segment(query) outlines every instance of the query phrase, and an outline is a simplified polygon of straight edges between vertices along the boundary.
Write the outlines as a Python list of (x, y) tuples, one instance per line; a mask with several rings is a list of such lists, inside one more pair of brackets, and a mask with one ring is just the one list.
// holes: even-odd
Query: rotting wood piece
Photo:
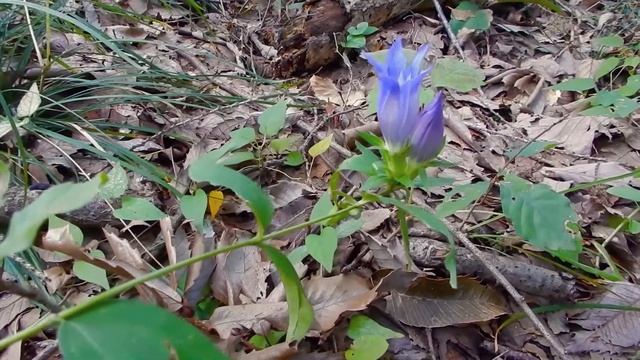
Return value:
[(361, 22), (367, 22), (371, 25), (378, 27), (390, 20), (417, 8), (430, 5), (430, 1), (414, 0), (316, 0), (305, 3), (302, 14), (282, 24), (264, 27), (258, 33), (261, 42), (276, 49), (278, 55), (272, 60), (254, 56), (254, 64), (266, 77), (285, 78), (315, 71), (335, 61), (338, 57), (336, 50), (336, 42), (341, 42), (347, 29)]
[[(557, 300), (575, 300), (579, 293), (575, 278), (568, 274), (551, 270), (492, 253), (486, 253), (486, 257), (491, 257), (493, 265), (504, 275), (515, 288), (524, 293), (539, 297)], [(448, 244), (443, 242), (426, 238), (411, 238), (411, 256), (416, 265), (424, 267), (435, 267), (442, 266), (444, 258), (449, 250)], [(474, 275), (485, 281), (495, 281), (494, 277), (478, 259), (467, 249), (458, 246), (456, 260), (457, 272), (466, 275)]]

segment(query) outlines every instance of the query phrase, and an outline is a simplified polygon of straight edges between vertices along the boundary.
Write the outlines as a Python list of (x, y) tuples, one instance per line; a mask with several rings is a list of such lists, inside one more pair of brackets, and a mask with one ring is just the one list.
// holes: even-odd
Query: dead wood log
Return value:
[(354, 26), (361, 22), (367, 22), (373, 26), (379, 27), (391, 20), (411, 11), (423, 11), (432, 6), (431, 1), (421, 0), (314, 0), (305, 2), (302, 14), (292, 19), (283, 19), (282, 23), (264, 27), (256, 34), (261, 46), (266, 45), (277, 50), (277, 55), (269, 60), (269, 56), (261, 57), (254, 57), (254, 66), (267, 77), (285, 78), (312, 72), (335, 61), (339, 57), (336, 44), (344, 40), (344, 35), (350, 26)]
[[(486, 253), (486, 258), (491, 258), (493, 264), (509, 281), (519, 291), (538, 297), (564, 301), (577, 299), (578, 291), (575, 278), (568, 274), (551, 270), (535, 265), (515, 260), (508, 257), (491, 253)], [(416, 265), (426, 267), (438, 267), (443, 265), (443, 260), (449, 250), (448, 244), (427, 238), (411, 238), (411, 256)], [(485, 281), (494, 281), (494, 277), (478, 259), (467, 249), (459, 247), (456, 258), (457, 272), (466, 275), (474, 275)]]

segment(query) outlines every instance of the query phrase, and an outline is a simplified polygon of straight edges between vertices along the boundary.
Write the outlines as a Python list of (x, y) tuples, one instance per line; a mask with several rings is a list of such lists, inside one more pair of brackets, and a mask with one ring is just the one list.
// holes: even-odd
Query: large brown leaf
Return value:
[[(632, 350), (640, 344), (640, 312), (602, 309), (594, 309), (583, 312), (571, 321), (588, 330), (577, 332), (572, 342), (567, 346), (567, 350), (573, 353), (596, 352), (602, 352), (619, 353), (624, 352), (625, 348)], [(631, 283), (617, 282), (609, 285), (608, 291), (594, 301), (589, 301), (602, 304), (640, 307), (640, 286)]]
[(450, 288), (448, 280), (437, 280), (425, 278), (418, 278), (405, 294), (394, 290), (387, 298), (387, 312), (403, 323), (413, 326), (431, 328), (485, 321), (490, 320), (509, 311), (502, 295), (490, 287), (468, 278), (458, 278), (458, 290)]

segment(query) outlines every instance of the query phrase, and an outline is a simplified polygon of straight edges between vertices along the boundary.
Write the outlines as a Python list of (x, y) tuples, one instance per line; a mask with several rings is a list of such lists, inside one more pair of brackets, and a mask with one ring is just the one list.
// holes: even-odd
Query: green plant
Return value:
[(347, 29), (347, 33), (346, 37), (345, 42), (341, 44), (344, 48), (348, 48), (361, 49), (366, 46), (366, 37), (376, 32), (378, 28), (371, 26), (366, 22), (361, 22), (354, 27), (353, 25)]
[[(554, 89), (562, 91), (574, 91), (589, 94), (587, 98), (589, 107), (581, 112), (582, 115), (603, 116), (618, 118), (624, 118), (639, 109), (638, 94), (640, 90), (640, 75), (636, 74), (636, 70), (640, 64), (640, 55), (631, 47), (625, 47), (623, 38), (618, 35), (610, 35), (592, 39), (592, 48), (600, 54), (605, 49), (618, 49), (620, 56), (610, 56), (603, 58), (594, 73), (592, 78), (576, 78), (567, 80), (554, 86)], [(629, 75), (624, 83), (618, 79), (625, 73)]]

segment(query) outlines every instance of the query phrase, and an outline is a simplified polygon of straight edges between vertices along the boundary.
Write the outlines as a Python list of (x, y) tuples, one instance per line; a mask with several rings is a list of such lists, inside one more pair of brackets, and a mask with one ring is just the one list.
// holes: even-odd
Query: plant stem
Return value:
[(407, 271), (411, 271), (411, 263), (410, 242), (408, 233), (407, 214), (402, 209), (398, 209), (397, 216), (398, 214), (398, 219), (400, 227), (400, 231), (402, 236), (402, 241), (405, 257), (405, 262), (406, 260), (405, 266)]
[(0, 340), (0, 350), (4, 349), (16, 342), (35, 336), (43, 330), (72, 317), (95, 306), (100, 303), (113, 297), (136, 286), (157, 278), (206, 259), (247, 246), (255, 246), (259, 245), (263, 242), (286, 234), (343, 214), (347, 213), (352, 210), (363, 206), (370, 201), (362, 200), (346, 208), (329, 215), (288, 227), (284, 229), (278, 230), (266, 235), (257, 235), (252, 239), (242, 242), (238, 242), (225, 247), (210, 251), (154, 271), (137, 278), (132, 279), (116, 286), (93, 297), (84, 302), (62, 311), (57, 314), (46, 317), (37, 323), (13, 335)]

